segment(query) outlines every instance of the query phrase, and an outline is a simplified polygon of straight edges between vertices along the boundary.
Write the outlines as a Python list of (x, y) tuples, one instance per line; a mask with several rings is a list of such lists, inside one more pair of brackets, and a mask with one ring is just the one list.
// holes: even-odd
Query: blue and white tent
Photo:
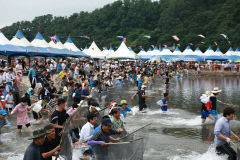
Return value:
[(221, 48), (217, 48), (215, 52), (215, 55), (218, 56), (224, 56), (220, 49)]
[(173, 56), (177, 58), (179, 55), (182, 55), (182, 53), (179, 48), (180, 47), (176, 47), (173, 53), (172, 54)]
[(191, 61), (192, 62), (201, 61), (205, 60), (200, 56), (196, 55), (194, 51), (193, 51), (189, 45), (188, 45), (184, 51), (183, 52), (181, 57), (180, 55), (181, 60), (184, 61)]
[(88, 54), (89, 49), (86, 45), (82, 52), (89, 56), (89, 52)]
[(50, 46), (43, 37), (41, 33), (39, 31), (31, 43), (32, 46), (36, 47), (41, 49), (41, 52), (36, 52), (32, 55), (36, 56), (40, 56), (49, 57), (56, 56), (60, 55), (61, 57), (61, 53), (59, 53), (59, 50), (51, 47)]
[(58, 50), (59, 54), (58, 56), (64, 56), (62, 57), (70, 56), (71, 56), (71, 55), (68, 49), (64, 47), (64, 46), (61, 42), (57, 35), (55, 33), (54, 37), (56, 41), (55, 42), (52, 40), (47, 44), (51, 45), (49, 46)]
[(151, 56), (147, 54), (147, 53), (142, 47), (141, 51), (136, 55), (142, 60), (150, 60)]
[(227, 56), (235, 55), (235, 53), (232, 47), (228, 48), (230, 49), (224, 54)]
[(228, 59), (224, 56), (220, 56), (215, 54), (215, 53), (211, 47), (209, 47), (204, 54), (204, 56), (205, 60), (220, 61), (225, 61)]
[(16, 46), (11, 44), (9, 40), (5, 37), (3, 33), (0, 30), (0, 54), (3, 55), (7, 56), (10, 55), (21, 55), (25, 56), (26, 54), (26, 50), (22, 49), (24, 48), (18, 47)]
[(202, 56), (200, 57), (204, 56), (203, 52), (201, 51), (199, 47), (197, 47), (195, 51), (194, 50), (195, 55)]
[[(24, 55), (27, 56), (31, 56), (35, 53), (37, 52), (41, 52), (41, 49), (35, 47), (31, 45), (31, 44), (24, 36), (21, 30), (19, 28), (15, 36), (10, 40), (11, 44), (22, 48), (26, 51)], [(18, 55), (16, 54), (10, 54), (13, 55)]]
[(64, 47), (68, 49), (70, 52), (69, 51), (69, 56), (76, 57), (90, 57), (78, 49), (72, 41), (70, 37), (70, 35), (65, 43), (64, 42)]
[(174, 61), (174, 59), (179, 58), (172, 54), (173, 53), (169, 50), (168, 46), (165, 46), (161, 52), (160, 53), (160, 58), (165, 61), (167, 62)]
[(239, 62), (240, 60), (240, 55), (235, 52), (231, 46), (228, 51), (227, 50), (226, 55), (229, 61), (232, 62)]

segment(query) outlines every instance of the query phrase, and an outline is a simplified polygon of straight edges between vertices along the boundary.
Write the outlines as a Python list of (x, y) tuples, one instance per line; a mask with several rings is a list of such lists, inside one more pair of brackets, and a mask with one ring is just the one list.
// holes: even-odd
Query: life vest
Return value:
[(0, 101), (0, 109), (5, 109), (5, 101)]
[(205, 105), (207, 109), (207, 111), (211, 110), (212, 109), (212, 105), (210, 100), (209, 103), (208, 101)]

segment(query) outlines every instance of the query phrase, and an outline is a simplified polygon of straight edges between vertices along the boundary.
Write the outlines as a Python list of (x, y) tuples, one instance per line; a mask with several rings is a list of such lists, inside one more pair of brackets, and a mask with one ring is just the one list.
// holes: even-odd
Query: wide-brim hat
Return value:
[(216, 86), (213, 90), (213, 91), (210, 92), (214, 93), (219, 93), (223, 90), (221, 90), (217, 87)]
[(29, 139), (29, 140), (38, 138), (43, 137), (47, 134), (51, 133), (51, 131), (47, 130), (46, 131), (43, 129), (38, 129), (34, 131), (33, 131), (32, 135)]
[(206, 90), (205, 95), (210, 96), (211, 94), (211, 92), (210, 91), (207, 91)]

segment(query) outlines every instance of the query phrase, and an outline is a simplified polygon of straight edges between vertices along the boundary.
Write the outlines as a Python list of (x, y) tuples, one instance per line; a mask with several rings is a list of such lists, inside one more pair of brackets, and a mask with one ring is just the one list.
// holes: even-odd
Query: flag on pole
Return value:
[(181, 40), (175, 35), (173, 35), (172, 38), (177, 41)]
[(0, 31), (3, 32), (3, 28), (1, 28)]
[(90, 39), (90, 37), (86, 36), (79, 36), (82, 38), (86, 39)]
[(226, 41), (230, 44), (232, 43), (230, 41)]
[(155, 46), (153, 45), (150, 46), (153, 48), (155, 48)]
[(200, 34), (198, 36), (202, 38), (206, 38), (204, 35)]
[(54, 42), (55, 44), (56, 42), (56, 38), (53, 36), (49, 38)]
[(217, 47), (218, 45), (218, 44), (215, 40), (214, 43)]
[(126, 38), (122, 36), (116, 36), (121, 39), (120, 40), (124, 41), (125, 44), (126, 42)]

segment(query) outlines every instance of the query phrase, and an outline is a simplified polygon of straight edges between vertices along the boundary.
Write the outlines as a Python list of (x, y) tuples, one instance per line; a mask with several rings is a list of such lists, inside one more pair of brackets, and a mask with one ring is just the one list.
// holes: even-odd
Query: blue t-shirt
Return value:
[(140, 78), (138, 81), (138, 87), (142, 87), (143, 81), (144, 80)]
[(121, 114), (125, 117), (126, 117), (127, 113), (128, 112), (132, 111), (130, 107), (127, 106), (123, 111), (121, 108), (122, 107), (119, 107), (120, 113)]
[(62, 70), (62, 65), (60, 64), (58, 64), (58, 72), (59, 74)]
[[(162, 104), (167, 104), (167, 102), (168, 100), (164, 98), (162, 100)], [(167, 106), (166, 105), (166, 107), (167, 107)]]
[(81, 95), (87, 96), (91, 95), (90, 94), (89, 90), (82, 90)]
[(90, 84), (90, 87), (93, 88), (95, 83), (93, 80)]
[(93, 135), (97, 133), (101, 128), (101, 123), (99, 126), (95, 128), (92, 134)]
[(115, 85), (119, 87), (122, 87), (122, 83), (117, 79), (115, 82)]

